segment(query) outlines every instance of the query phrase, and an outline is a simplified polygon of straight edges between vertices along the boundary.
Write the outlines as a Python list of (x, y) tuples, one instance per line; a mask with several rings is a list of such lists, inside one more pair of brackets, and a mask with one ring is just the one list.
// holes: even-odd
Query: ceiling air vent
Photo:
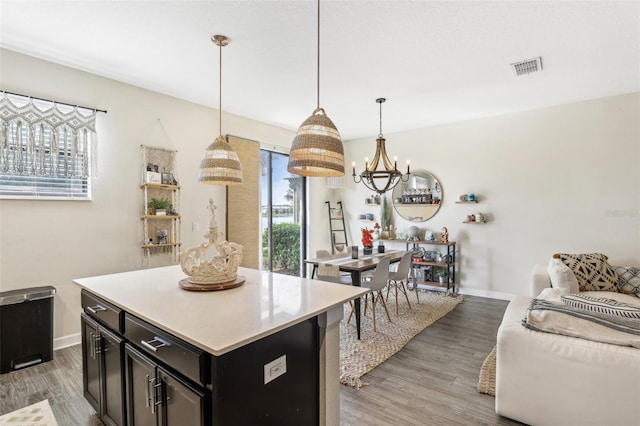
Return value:
[(511, 68), (516, 76), (519, 76), (541, 71), (542, 67), (541, 56), (536, 58), (522, 61), (510, 64)]

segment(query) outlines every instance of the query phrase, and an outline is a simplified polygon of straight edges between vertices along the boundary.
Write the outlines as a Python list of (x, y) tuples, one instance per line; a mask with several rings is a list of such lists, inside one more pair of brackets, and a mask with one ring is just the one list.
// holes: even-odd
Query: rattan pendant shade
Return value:
[(290, 153), (288, 171), (297, 175), (316, 177), (322, 176), (333, 177), (344, 175), (344, 152), (342, 142), (337, 128), (321, 107), (317, 109), (300, 126), (294, 139)]
[[(239, 184), (243, 183), (242, 168), (238, 155), (232, 146), (229, 144), (224, 136), (220, 135), (206, 148), (204, 156), (200, 163), (199, 182), (206, 184), (221, 185), (228, 185)], [(214, 35), (211, 40), (220, 48), (219, 77), (219, 129), (222, 134), (222, 47), (228, 45), (229, 40), (226, 36), (220, 35)]]
[(344, 152), (341, 137), (335, 125), (320, 106), (320, 0), (317, 0), (317, 106), (313, 112), (300, 126), (293, 141), (289, 156), (288, 171), (293, 174), (310, 177), (335, 177), (344, 176)]
[(235, 184), (239, 184), (243, 182), (242, 173), (242, 167), (237, 153), (227, 141), (225, 137), (219, 135), (213, 143), (209, 145), (205, 151), (204, 158), (201, 160), (199, 182), (210, 184), (219, 184), (224, 185)]

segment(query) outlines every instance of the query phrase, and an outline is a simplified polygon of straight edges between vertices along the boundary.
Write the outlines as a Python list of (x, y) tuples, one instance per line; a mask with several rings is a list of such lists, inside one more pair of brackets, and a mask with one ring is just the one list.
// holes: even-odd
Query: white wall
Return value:
[[(388, 152), (402, 164), (410, 157), (413, 169), (428, 170), (440, 180), (445, 194), (440, 213), (420, 226), (438, 232), (447, 225), (451, 239), (458, 243), (460, 258), (460, 279), (462, 292), (500, 297), (527, 292), (529, 275), (534, 262), (544, 262), (555, 251), (581, 252), (599, 251), (608, 254), (612, 263), (640, 265), (640, 94), (631, 94), (474, 121), (386, 135)], [(215, 110), (16, 53), (0, 49), (0, 89), (105, 109), (110, 112), (98, 115), (99, 146), (98, 173), (91, 202), (35, 201), (0, 200), (0, 291), (49, 284), (59, 290), (55, 300), (55, 336), (59, 338), (79, 332), (80, 292), (71, 279), (142, 268), (141, 237), (140, 144), (178, 149), (178, 178), (182, 187), (181, 202), (183, 248), (200, 243), (208, 218), (205, 206), (210, 196), (224, 207), (224, 188), (197, 185), (197, 165), (205, 148), (217, 134), (217, 114)], [(309, 209), (310, 253), (330, 245), (325, 201), (344, 201), (348, 216), (349, 241), (359, 243), (361, 223), (354, 219), (363, 208), (364, 198), (370, 193), (361, 185), (356, 186), (349, 175), (351, 161), (356, 161), (361, 172), (364, 157), (373, 157), (376, 131), (370, 138), (345, 142), (347, 173), (344, 190), (327, 190), (325, 178), (309, 178)], [(229, 114), (223, 114), (223, 132), (287, 148), (295, 133)], [(477, 209), (453, 203), (460, 193), (474, 192), (482, 198), (476, 208), (488, 214), (490, 222), (485, 225), (462, 225), (462, 218)], [(394, 220), (401, 231), (410, 225), (395, 216)], [(199, 221), (201, 232), (191, 232), (191, 223)], [(218, 214), (220, 225), (224, 227), (224, 208)]]
[[(198, 164), (206, 146), (218, 135), (217, 111), (215, 110), (6, 50), (0, 50), (0, 86), (3, 90), (108, 110), (108, 114), (98, 114), (97, 125), (99, 134), (98, 177), (93, 183), (93, 199), (89, 202), (0, 200), (0, 291), (43, 285), (54, 285), (58, 292), (55, 301), (54, 335), (58, 338), (79, 333), (80, 292), (71, 279), (137, 269), (143, 266), (141, 214), (142, 210), (140, 144), (178, 149), (178, 180), (181, 185), (182, 242), (184, 248), (200, 243), (208, 221), (206, 206), (211, 196), (219, 204), (218, 219), (220, 226), (224, 226), (225, 187), (201, 185), (197, 183)], [(288, 147), (294, 136), (292, 132), (229, 114), (223, 114), (223, 132), (274, 145)], [(171, 260), (164, 258), (152, 258), (152, 266), (161, 266)], [(191, 232), (193, 221), (199, 222), (201, 231)]]
[[(459, 253), (459, 276), (462, 292), (499, 297), (528, 293), (529, 275), (534, 263), (544, 263), (554, 252), (601, 252), (608, 255), (612, 264), (640, 265), (640, 94), (636, 93), (485, 119), (385, 135), (388, 155), (398, 157), (399, 166), (411, 158), (412, 170), (427, 170), (440, 180), (444, 193), (441, 209), (434, 218), (418, 225), (422, 230), (429, 229), (438, 233), (446, 225), (451, 240), (457, 242)], [(310, 209), (318, 215), (313, 228), (312, 250), (329, 247), (328, 225), (324, 200), (343, 201), (349, 218), (350, 242), (360, 243), (360, 228), (367, 224), (357, 221), (357, 214), (366, 210), (363, 199), (371, 193), (361, 184), (355, 185), (349, 175), (344, 190), (329, 190), (317, 183)], [(375, 127), (371, 137), (345, 142), (346, 163), (350, 175), (352, 161), (356, 161), (358, 173), (362, 171), (365, 157), (372, 158), (375, 151)], [(489, 221), (486, 225), (469, 225), (461, 223), (465, 216), (478, 210), (487, 214)], [(475, 206), (454, 204), (459, 195), (472, 192), (479, 195), (481, 202)], [(402, 232), (411, 224), (394, 214), (394, 222)]]

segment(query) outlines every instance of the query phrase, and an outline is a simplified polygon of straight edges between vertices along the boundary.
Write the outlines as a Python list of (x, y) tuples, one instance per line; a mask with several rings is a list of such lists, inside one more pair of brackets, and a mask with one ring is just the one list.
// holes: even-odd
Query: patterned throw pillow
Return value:
[(614, 269), (609, 265), (607, 256), (601, 253), (575, 254), (560, 253), (554, 254), (553, 258), (560, 258), (573, 272), (578, 281), (580, 291), (618, 291), (618, 278)]
[(634, 267), (617, 267), (615, 271), (618, 277), (618, 291), (622, 293), (634, 295), (640, 297), (640, 268)]

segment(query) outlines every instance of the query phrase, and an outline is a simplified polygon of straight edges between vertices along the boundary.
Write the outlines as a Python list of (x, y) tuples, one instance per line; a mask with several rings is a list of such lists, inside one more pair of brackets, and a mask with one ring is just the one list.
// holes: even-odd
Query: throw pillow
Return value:
[(553, 256), (560, 259), (571, 269), (578, 281), (580, 291), (618, 291), (618, 278), (614, 269), (609, 265), (607, 256), (601, 253), (575, 254), (560, 253)]
[(567, 289), (569, 293), (574, 294), (579, 292), (579, 283), (572, 270), (559, 259), (555, 258), (550, 258), (547, 269), (553, 289)]
[(625, 294), (631, 294), (640, 297), (640, 268), (632, 267), (617, 267), (615, 271), (618, 277), (618, 291)]

